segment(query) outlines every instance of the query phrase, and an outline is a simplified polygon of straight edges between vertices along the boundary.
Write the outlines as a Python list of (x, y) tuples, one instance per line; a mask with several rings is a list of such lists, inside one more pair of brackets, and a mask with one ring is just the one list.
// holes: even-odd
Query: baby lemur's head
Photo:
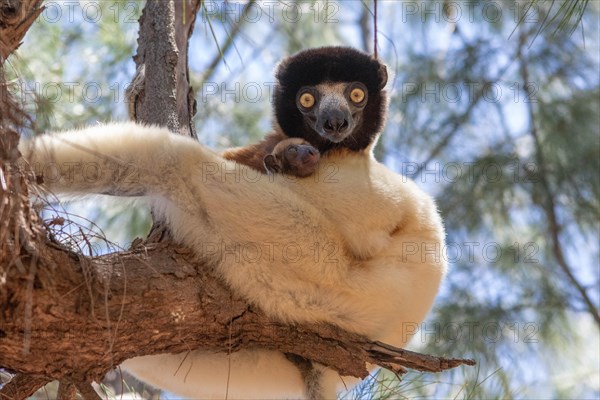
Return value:
[(362, 151), (375, 141), (383, 126), (387, 106), (386, 95), (384, 88), (387, 81), (387, 71), (385, 66), (376, 59), (355, 49), (344, 47), (323, 47), (302, 51), (285, 59), (279, 64), (276, 73), (277, 82), (274, 98), (274, 105), (277, 122), (287, 136), (302, 138), (322, 152), (335, 148), (345, 148), (355, 151)]
[(271, 173), (281, 173), (301, 177), (305, 177), (311, 175), (316, 169), (320, 156), (319, 151), (305, 140), (298, 138), (292, 138), (283, 140), (276, 145), (272, 152), (264, 157), (264, 165), (267, 171)]

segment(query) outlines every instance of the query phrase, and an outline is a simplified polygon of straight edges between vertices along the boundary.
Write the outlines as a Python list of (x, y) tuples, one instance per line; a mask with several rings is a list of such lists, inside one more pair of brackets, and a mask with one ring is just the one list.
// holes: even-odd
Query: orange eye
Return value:
[(359, 88), (354, 88), (350, 93), (350, 98), (354, 103), (358, 103), (362, 102), (365, 98), (365, 91)]
[(299, 101), (303, 108), (311, 108), (315, 103), (315, 97), (311, 94), (307, 92), (305, 92), (300, 96)]

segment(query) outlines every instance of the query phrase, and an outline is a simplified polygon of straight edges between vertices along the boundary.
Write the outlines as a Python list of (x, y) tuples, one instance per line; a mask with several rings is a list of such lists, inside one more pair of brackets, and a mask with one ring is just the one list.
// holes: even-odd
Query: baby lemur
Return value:
[(314, 173), (320, 158), (320, 152), (305, 140), (298, 138), (293, 138), (283, 139), (271, 148), (278, 135), (270, 134), (262, 141), (256, 144), (245, 147), (229, 149), (222, 154), (223, 158), (241, 163), (261, 172), (286, 174), (298, 177), (305, 177)]

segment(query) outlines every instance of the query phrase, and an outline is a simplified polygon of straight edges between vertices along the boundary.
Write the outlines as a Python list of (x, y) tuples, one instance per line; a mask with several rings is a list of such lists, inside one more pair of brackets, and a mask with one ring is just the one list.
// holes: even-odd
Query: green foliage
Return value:
[[(557, 372), (548, 363), (547, 354), (563, 357), (580, 357), (585, 346), (572, 353), (567, 353), (567, 343), (575, 337), (598, 338), (598, 326), (590, 323), (586, 332), (577, 332), (572, 325), (588, 320), (598, 307), (598, 232), (600, 168), (599, 162), (600, 146), (598, 57), (585, 46), (597, 49), (597, 9), (585, 16), (582, 23), (593, 32), (584, 39), (564, 30), (556, 18), (548, 18), (540, 30), (540, 24), (551, 11), (551, 4), (540, 2), (528, 11), (539, 18), (521, 18), (518, 27), (514, 28), (510, 11), (514, 4), (505, 1), (504, 21), (487, 30), (485, 18), (474, 22), (478, 33), (467, 32), (474, 27), (459, 21), (444, 48), (438, 52), (413, 46), (409, 65), (400, 72), (403, 89), (400, 101), (391, 103), (392, 112), (402, 123), (402, 129), (389, 136), (385, 147), (407, 149), (401, 158), (417, 181), (430, 186), (438, 192), (439, 203), (448, 231), (447, 239), (451, 269), (444, 293), (434, 309), (433, 325), (424, 324), (425, 335), (413, 341), (432, 353), (469, 355), (479, 360), (480, 376), (493, 376), (480, 385), (470, 370), (461, 377), (477, 397), (521, 397), (556, 396), (560, 385), (550, 377)], [(572, 280), (567, 279), (561, 264), (570, 268), (595, 307), (589, 308)], [(457, 393), (454, 388), (438, 386), (434, 397), (447, 397)], [(577, 391), (584, 397), (598, 392), (599, 387), (586, 381), (588, 386)], [(544, 387), (524, 383), (532, 377), (552, 383)], [(457, 102), (450, 88), (461, 87), (463, 96)], [(557, 247), (568, 254), (565, 263), (557, 258)], [(415, 158), (425, 160), (416, 169), (411, 162)], [(436, 25), (426, 19), (430, 27), (427, 32), (435, 31)], [(452, 381), (456, 382), (461, 373), (454, 371)]]

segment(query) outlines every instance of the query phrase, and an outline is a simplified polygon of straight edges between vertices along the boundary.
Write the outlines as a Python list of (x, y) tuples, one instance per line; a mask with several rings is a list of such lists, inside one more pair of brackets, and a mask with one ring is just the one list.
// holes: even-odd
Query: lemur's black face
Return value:
[(365, 85), (360, 82), (355, 82), (343, 83), (323, 83), (313, 86), (307, 86), (300, 89), (296, 96), (297, 107), (302, 114), (307, 125), (322, 137), (334, 143), (339, 143), (353, 134), (357, 127), (361, 126), (361, 118), (368, 99), (368, 91)]
[(387, 74), (385, 66), (370, 56), (350, 48), (338, 47), (326, 47), (303, 51), (282, 61), (278, 67), (276, 75), (278, 82), (275, 92), (275, 112), (278, 123), (287, 136), (303, 138), (323, 152), (333, 148), (342, 147), (355, 151), (365, 150), (376, 139), (383, 125), (386, 108), (386, 95), (383, 89), (387, 81)]

